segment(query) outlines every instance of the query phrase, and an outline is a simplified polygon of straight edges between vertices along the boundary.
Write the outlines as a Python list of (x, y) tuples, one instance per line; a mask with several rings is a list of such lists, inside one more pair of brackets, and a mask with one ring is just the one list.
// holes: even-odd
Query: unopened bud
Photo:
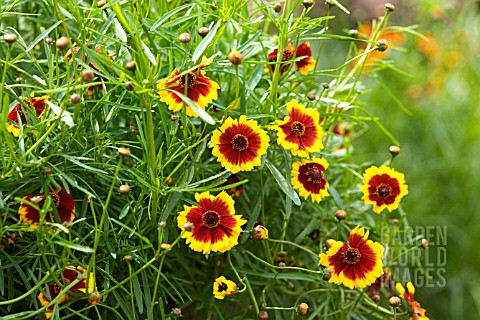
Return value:
[(160, 247), (161, 247), (162, 250), (166, 250), (170, 249), (171, 245), (168, 243), (162, 243)]
[(336, 5), (335, 1), (331, 0), (326, 0), (325, 2), (328, 6), (333, 7), (331, 6), (336, 6)]
[(17, 41), (17, 36), (14, 34), (5, 34), (3, 40), (4, 38), (4, 41), (10, 44), (12, 44)]
[(58, 49), (62, 51), (68, 48), (70, 43), (70, 41), (67, 37), (63, 36), (58, 39), (57, 40), (55, 44)]
[(131, 191), (131, 187), (127, 184), (123, 184), (125, 185), (121, 185), (118, 190), (120, 192), (118, 193), (124, 194), (124, 195), (129, 193)]
[(17, 77), (15, 80), (16, 83), (18, 83), (22, 82), (23, 78), (21, 77)]
[(170, 121), (177, 121), (178, 120), (178, 116), (176, 115), (172, 115), (170, 119), (172, 120)]
[(309, 93), (308, 92), (307, 97), (310, 101), (312, 101), (316, 100), (316, 98), (315, 94), (311, 93)]
[(174, 181), (172, 177), (167, 177), (164, 182), (167, 186), (171, 186), (174, 185)]
[(323, 278), (325, 281), (329, 281), (331, 277), (331, 270), (330, 268), (326, 268), (324, 271)]
[(44, 171), (45, 174), (51, 174), (52, 172), (52, 168), (50, 167), (44, 167), (43, 171)]
[(309, 307), (307, 303), (301, 303), (298, 307), (298, 313), (301, 315), (306, 315)]
[(383, 52), (387, 50), (389, 46), (387, 40), (383, 39), (381, 39), (377, 41), (375, 48), (378, 51)]
[(53, 38), (49, 37), (48, 36), (45, 40), (46, 43), (48, 44), (52, 44), (53, 42)]
[(209, 32), (210, 31), (208, 27), (202, 27), (198, 29), (198, 33), (202, 38), (206, 36)]
[(325, 245), (327, 249), (330, 249), (336, 241), (337, 240), (332, 239), (328, 239), (325, 241)]
[(98, 8), (102, 8), (106, 3), (106, 0), (101, 0), (97, 2), (97, 6)]
[(166, 221), (160, 221), (158, 224), (158, 228), (161, 229), (165, 228), (167, 224)]
[(136, 62), (134, 61), (130, 61), (126, 63), (125, 68), (130, 71), (134, 71), (136, 68)]
[(253, 238), (259, 240), (263, 240), (268, 239), (269, 235), (268, 233), (268, 229), (266, 228), (262, 225), (257, 225), (254, 229)]
[(421, 246), (423, 249), (427, 249), (429, 247), (429, 243), (427, 239), (421, 239)]
[(315, 1), (313, 0), (304, 0), (303, 3), (304, 7), (308, 9), (308, 8), (312, 7), (315, 3)]
[(391, 3), (386, 3), (385, 6), (386, 10), (390, 12), (396, 11), (395, 10), (395, 6)]
[(82, 80), (88, 83), (92, 81), (93, 81), (95, 75), (94, 74), (90, 69), (84, 69), (81, 74)]
[(44, 197), (39, 195), (40, 196), (35, 196), (30, 198), (30, 202), (35, 203), (35, 204), (39, 203), (44, 200)]
[(128, 261), (130, 261), (134, 258), (130, 255), (125, 255), (123, 258), (123, 260)]
[(379, 303), (381, 299), (381, 296), (378, 294), (374, 294), (371, 298), (375, 303)]
[(184, 230), (188, 232), (192, 232), (194, 227), (193, 223), (189, 222), (186, 222), (184, 225)]
[(396, 308), (400, 306), (401, 302), (400, 298), (396, 296), (392, 296), (389, 300), (389, 303), (391, 307)]
[(80, 103), (81, 99), (80, 95), (76, 93), (75, 93), (71, 95), (69, 100), (72, 104), (76, 104)]
[(284, 268), (282, 267), (286, 267), (286, 266), (285, 262), (282, 261), (278, 263), (278, 266)]
[(185, 44), (190, 42), (191, 38), (191, 35), (188, 33), (182, 33), (179, 37), (180, 42), (185, 43)]
[(340, 221), (345, 220), (347, 216), (347, 213), (343, 210), (338, 210), (335, 214), (336, 218)]
[(397, 146), (390, 146), (389, 149), (389, 151), (392, 156), (393, 157), (397, 156), (400, 152), (400, 148)]
[(174, 316), (181, 316), (182, 314), (181, 309), (177, 308), (174, 308), (172, 311), (172, 312)]
[(351, 29), (350, 31), (349, 29), (348, 35), (352, 37), (357, 38), (359, 34), (359, 31), (356, 29)]
[(243, 59), (243, 56), (238, 50), (234, 50), (230, 52), (228, 56), (228, 60), (234, 65), (238, 65), (242, 63)]
[(326, 90), (330, 88), (330, 85), (327, 83), (322, 83), (323, 88)]
[(119, 155), (123, 156), (124, 157), (129, 157), (131, 155), (131, 151), (128, 148), (124, 147), (119, 147), (118, 150)]
[(277, 3), (274, 7), (274, 11), (278, 13), (279, 13), (281, 12), (283, 7), (282, 6), (280, 3)]
[(258, 315), (258, 319), (261, 320), (265, 320), (269, 319), (269, 315), (267, 311), (261, 311)]
[(96, 305), (101, 302), (102, 298), (102, 295), (98, 292), (94, 292), (89, 295), (87, 301), (92, 305)]
[(125, 87), (127, 91), (132, 91), (134, 88), (132, 82), (128, 81), (125, 83)]

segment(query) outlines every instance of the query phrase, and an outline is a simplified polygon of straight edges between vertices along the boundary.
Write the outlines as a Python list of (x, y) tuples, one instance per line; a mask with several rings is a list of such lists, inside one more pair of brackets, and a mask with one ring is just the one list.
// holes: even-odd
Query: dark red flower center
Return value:
[(220, 223), (220, 216), (217, 212), (213, 211), (206, 211), (202, 216), (202, 221), (203, 225), (209, 228), (213, 228), (218, 226)]
[(351, 248), (350, 246), (343, 254), (343, 262), (345, 262), (349, 264), (356, 264), (359, 262), (362, 255), (361, 254), (356, 248)]
[(314, 167), (309, 168), (306, 174), (308, 177), (308, 181), (310, 181), (315, 184), (321, 183), (323, 178), (322, 171), (318, 168), (314, 166)]
[(284, 50), (282, 57), (282, 61), (292, 60), (291, 59), (293, 58), (294, 54), (294, 52), (290, 49), (288, 48)]
[(247, 137), (241, 134), (236, 134), (231, 141), (231, 142), (233, 149), (240, 151), (246, 150), (248, 148), (249, 144)]
[(191, 89), (192, 88), (197, 84), (197, 75), (194, 73), (190, 72), (180, 77), (180, 85), (183, 89), (185, 86), (186, 83), (187, 85), (187, 87)]
[(53, 192), (50, 192), (50, 194), (55, 205), (55, 207), (58, 207), (60, 202), (60, 198), (59, 195)]
[(218, 287), (218, 292), (222, 292), (227, 290), (228, 288), (227, 284), (226, 284), (222, 282)]
[(290, 126), (291, 131), (295, 136), (300, 137), (304, 135), (306, 127), (305, 126), (305, 125), (298, 121), (294, 121)]
[(15, 107), (15, 112), (21, 116), (24, 114), (23, 111), (23, 110), (20, 103), (18, 103)]
[(382, 184), (378, 186), (376, 190), (377, 195), (381, 198), (385, 198), (389, 196), (391, 196), (390, 195), (392, 191), (391, 187), (387, 186), (389, 185)]

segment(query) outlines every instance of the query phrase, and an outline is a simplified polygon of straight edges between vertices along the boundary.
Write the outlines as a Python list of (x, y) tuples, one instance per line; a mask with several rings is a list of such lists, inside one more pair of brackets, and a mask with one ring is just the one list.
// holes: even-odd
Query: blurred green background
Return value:
[[(408, 78), (390, 70), (380, 72), (379, 78), (411, 112), (412, 116), (407, 115), (383, 89), (374, 78), (364, 79), (369, 89), (362, 98), (370, 112), (379, 117), (380, 121), (401, 143), (401, 153), (394, 163), (396, 169), (405, 173), (410, 193), (401, 203), (412, 225), (446, 227), (448, 239), (442, 246), (446, 248), (445, 285), (417, 287), (416, 298), (426, 310), (430, 319), (480, 319), (480, 279), (478, 270), (480, 266), (480, 251), (477, 246), (480, 241), (480, 219), (477, 199), (480, 188), (480, 101), (480, 1), (424, 1), (392, 2), (398, 7), (391, 16), (390, 25), (395, 24), (403, 26), (418, 24), (418, 31), (428, 36), (430, 41), (423, 41), (409, 34), (402, 46), (406, 48), (407, 52), (391, 51), (388, 59), (396, 61), (394, 65), (412, 75)], [(357, 141), (355, 153), (360, 161), (370, 161), (378, 165), (388, 158), (388, 148), (391, 143), (377, 127), (372, 125), (369, 131)], [(366, 9), (370, 1), (363, 1), (366, 5), (361, 9), (362, 19), (368, 18), (364, 12), (374, 12)], [(374, 1), (374, 6), (383, 8), (384, 2)], [(438, 245), (433, 244), (428, 250), (436, 252)], [(442, 262), (433, 260), (438, 265)]]

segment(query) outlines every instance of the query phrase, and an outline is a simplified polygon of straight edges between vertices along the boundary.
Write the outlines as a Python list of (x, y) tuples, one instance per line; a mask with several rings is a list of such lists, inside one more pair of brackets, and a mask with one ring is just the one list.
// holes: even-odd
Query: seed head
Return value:
[(127, 62), (125, 66), (127, 70), (131, 71), (135, 71), (136, 67), (136, 62), (134, 61), (130, 61), (128, 62)]
[(298, 307), (298, 311), (300, 315), (306, 315), (309, 307), (307, 303), (301, 303)]
[(396, 296), (392, 296), (389, 300), (389, 303), (391, 307), (396, 308), (399, 306), (400, 306), (401, 302), (400, 298)]
[(124, 147), (119, 147), (118, 150), (119, 155), (123, 156), (124, 157), (129, 157), (131, 155), (131, 151), (128, 148)]
[(335, 214), (336, 218), (340, 221), (345, 220), (347, 216), (347, 213), (343, 210), (338, 210)]
[(182, 33), (179, 37), (180, 42), (185, 43), (183, 44), (189, 43), (191, 39), (191, 35), (188, 33)]
[(17, 36), (14, 34), (5, 34), (3, 40), (4, 38), (4, 41), (10, 44), (12, 44), (17, 41)]
[(57, 40), (55, 44), (58, 49), (62, 51), (68, 48), (70, 44), (70, 40), (67, 37), (63, 36), (58, 39)]
[(379, 39), (381, 40), (378, 40), (375, 46), (375, 49), (378, 51), (383, 52), (387, 50), (389, 45), (388, 44), (387, 40), (383, 39)]
[(228, 60), (234, 65), (238, 65), (242, 63), (243, 59), (243, 56), (238, 50), (234, 50), (230, 52), (228, 56)]
[(206, 36), (209, 32), (210, 31), (208, 27), (202, 27), (198, 29), (198, 33), (202, 38)]
[(95, 75), (94, 74), (92, 70), (88, 69), (84, 69), (81, 74), (83, 81), (88, 83), (92, 81), (93, 81)]
[(80, 95), (76, 93), (75, 93), (71, 95), (69, 100), (72, 104), (76, 104), (80, 103), (81, 99)]

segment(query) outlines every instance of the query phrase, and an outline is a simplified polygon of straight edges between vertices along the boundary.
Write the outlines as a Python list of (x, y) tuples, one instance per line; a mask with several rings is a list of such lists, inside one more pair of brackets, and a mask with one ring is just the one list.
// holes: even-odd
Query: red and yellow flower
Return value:
[[(69, 292), (75, 292), (90, 293), (95, 290), (95, 286), (93, 273), (90, 272), (87, 281), (87, 277), (83, 276), (86, 270), (82, 267), (67, 266), (62, 272), (60, 280), (63, 284), (67, 285), (77, 279), (80, 274), (84, 277), (70, 289)], [(48, 305), (51, 301), (58, 297), (59, 294), (62, 294), (56, 302), (57, 305), (61, 304), (70, 300), (71, 297), (66, 293), (61, 293), (62, 289), (56, 284), (48, 285), (37, 297), (41, 305), (44, 306)], [(45, 313), (45, 316), (48, 320), (52, 315), (52, 311), (55, 305), (50, 305)]]
[(225, 169), (232, 168), (231, 172), (235, 174), (240, 171), (250, 171), (256, 166), (261, 165), (261, 156), (265, 154), (270, 140), (266, 132), (260, 128), (255, 120), (247, 120), (245, 115), (242, 115), (237, 121), (229, 117), (220, 128), (216, 129), (213, 133), (210, 146), (212, 148), (212, 154), (218, 158), (217, 160)]
[[(303, 57), (303, 58), (295, 62), (295, 70), (299, 70), (303, 75), (307, 75), (309, 71), (313, 70), (315, 67), (315, 61), (312, 57), (312, 53), (309, 42), (304, 42), (295, 49), (290, 42), (284, 50), (282, 56), (280, 68), (280, 75), (288, 71), (290, 64), (287, 62), (297, 57)], [(278, 48), (271, 52), (268, 56), (268, 62), (273, 63), (277, 62), (278, 54)], [(270, 64), (265, 67), (265, 71), (273, 73), (275, 68), (275, 64)]]
[[(233, 198), (223, 191), (216, 196), (211, 195), (208, 191), (203, 193), (196, 193), (195, 196), (198, 206), (188, 206), (184, 205), (184, 211), (180, 212), (177, 219), (178, 227), (182, 229), (181, 237), (186, 239), (186, 242), (192, 250), (206, 254), (210, 253), (211, 251), (223, 253), (238, 244), (238, 237), (242, 231), (241, 226), (248, 222), (239, 215), (235, 215), (234, 202)], [(185, 225), (189, 222), (193, 227), (186, 230)]]
[(231, 296), (235, 294), (237, 290), (237, 286), (235, 282), (232, 281), (227, 279), (223, 276), (220, 276), (220, 277), (216, 279), (213, 285), (213, 292), (214, 298), (222, 300), (226, 297)]
[[(63, 188), (61, 190), (55, 191), (50, 191), (50, 195), (55, 206), (61, 222), (72, 222), (75, 217), (75, 204), (72, 196)], [(37, 226), (37, 224), (40, 220), (40, 212), (33, 207), (25, 203), (22, 203), (19, 208), (18, 213), (21, 221), (25, 224), (29, 224), (32, 226)], [(45, 195), (42, 193), (34, 196), (26, 196), (22, 199), (32, 202), (37, 203), (39, 208), (42, 209), (45, 202)], [(45, 217), (45, 221), (49, 222), (53, 221), (51, 213), (47, 213)]]
[(378, 167), (372, 166), (366, 170), (363, 176), (363, 185), (360, 187), (363, 194), (362, 198), (366, 204), (374, 204), (373, 211), (379, 214), (383, 209), (387, 208), (389, 212), (397, 208), (402, 197), (408, 194), (408, 187), (405, 183), (404, 174), (397, 172), (393, 169), (385, 166)]
[(383, 245), (368, 239), (369, 231), (365, 232), (364, 229), (357, 226), (351, 231), (348, 244), (344, 242), (333, 240), (332, 245), (328, 251), (319, 255), (320, 259), (320, 264), (330, 269), (332, 274), (329, 283), (342, 284), (351, 289), (355, 287), (364, 288), (375, 282), (377, 278), (383, 274), (383, 264), (381, 259), (384, 251)]
[(177, 111), (182, 110), (183, 106), (186, 105), (186, 112), (187, 116), (191, 116), (198, 117), (197, 113), (189, 106), (184, 102), (182, 98), (175, 93), (176, 92), (186, 96), (202, 109), (205, 109), (207, 105), (218, 98), (217, 90), (221, 87), (215, 82), (206, 76), (205, 70), (202, 70), (205, 64), (202, 64), (199, 68), (193, 71), (181, 74), (175, 68), (168, 78), (160, 80), (157, 85), (158, 93), (162, 98), (159, 100), (167, 104), (170, 110)]
[(282, 120), (276, 120), (277, 125), (270, 128), (277, 131), (277, 143), (287, 150), (291, 151), (293, 155), (297, 155), (301, 157), (308, 157), (310, 153), (314, 153), (319, 151), (324, 148), (322, 138), (326, 135), (323, 131), (319, 124), (319, 114), (317, 110), (313, 108), (307, 108), (302, 104), (293, 99), (287, 104), (287, 111), (288, 115)]
[(41, 119), (41, 116), (44, 111), (45, 107), (45, 102), (48, 97), (46, 96), (35, 98), (34, 96), (31, 100), (27, 98), (24, 100), (25, 104), (32, 110), (25, 110), (21, 103), (17, 103), (8, 115), (8, 119), (13, 123), (7, 122), (6, 127), (7, 131), (11, 132), (16, 138), (20, 135), (19, 119), (23, 126), (28, 123), (26, 115), (30, 113), (30, 112), (38, 118)]
[(395, 287), (396, 289), (399, 293), (409, 304), (411, 309), (412, 315), (413, 316), (409, 319), (412, 320), (429, 320), (429, 318), (425, 315), (426, 311), (426, 310), (421, 307), (420, 303), (414, 300), (415, 288), (411, 282), (406, 283), (406, 289), (403, 287), (401, 283), (397, 283)]
[(298, 190), (300, 195), (306, 199), (310, 196), (314, 202), (320, 202), (324, 197), (329, 196), (328, 189), (329, 185), (328, 181), (324, 177), (323, 173), (328, 167), (328, 162), (323, 158), (314, 158), (311, 160), (303, 160), (300, 162), (293, 163), (291, 173), (291, 182), (293, 187)]

